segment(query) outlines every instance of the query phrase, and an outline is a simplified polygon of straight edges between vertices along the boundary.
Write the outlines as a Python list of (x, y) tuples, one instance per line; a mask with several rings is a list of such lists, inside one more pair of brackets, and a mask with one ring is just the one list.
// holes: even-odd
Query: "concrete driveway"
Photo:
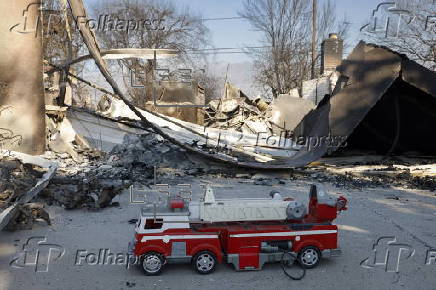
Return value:
[[(94, 211), (84, 209), (69, 211), (53, 206), (49, 208), (53, 225), (47, 226), (42, 223), (30, 231), (0, 232), (0, 289), (209, 289), (395, 289), (436, 289), (436, 197), (434, 192), (404, 189), (379, 189), (353, 190), (337, 189), (325, 183), (330, 192), (340, 192), (349, 199), (349, 209), (335, 221), (340, 227), (340, 245), (344, 255), (340, 257), (321, 261), (318, 267), (307, 271), (305, 279), (295, 282), (284, 275), (279, 264), (268, 264), (260, 271), (235, 272), (230, 265), (222, 264), (211, 275), (199, 275), (188, 265), (168, 265), (160, 276), (150, 277), (144, 276), (138, 267), (132, 266), (128, 269), (122, 264), (128, 242), (133, 238), (133, 226), (127, 221), (138, 216), (140, 205), (130, 203), (128, 191), (115, 199), (121, 206)], [(202, 193), (201, 183), (213, 185), (217, 197), (246, 196), (266, 196), (273, 188), (278, 190), (285, 196), (292, 196), (307, 201), (309, 182), (287, 180), (285, 185), (271, 186), (254, 185), (250, 179), (193, 179), (192, 190), (195, 197)], [(86, 254), (97, 254), (104, 249), (119, 256), (118, 265), (101, 263), (89, 259), (90, 264), (77, 257)], [(26, 247), (27, 253), (23, 253), (23, 245), (33, 237)], [(35, 261), (35, 253), (38, 248), (40, 260)], [(375, 248), (377, 252), (377, 260), (374, 264)]]

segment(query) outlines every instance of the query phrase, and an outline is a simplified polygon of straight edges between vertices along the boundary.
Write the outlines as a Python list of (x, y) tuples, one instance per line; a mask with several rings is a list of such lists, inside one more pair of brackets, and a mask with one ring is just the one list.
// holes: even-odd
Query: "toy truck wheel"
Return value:
[(162, 256), (159, 253), (151, 252), (146, 254), (142, 257), (141, 264), (142, 268), (145, 274), (149, 276), (158, 275), (161, 273), (164, 264), (164, 260)]
[(202, 274), (208, 274), (214, 271), (217, 263), (217, 261), (216, 257), (212, 252), (208, 251), (201, 251), (195, 255), (192, 262), (193, 262), (194, 269), (199, 273)]
[(321, 256), (321, 254), (318, 248), (313, 246), (307, 246), (301, 250), (298, 256), (298, 260), (303, 267), (307, 269), (309, 269), (313, 268), (317, 266), (320, 260)]

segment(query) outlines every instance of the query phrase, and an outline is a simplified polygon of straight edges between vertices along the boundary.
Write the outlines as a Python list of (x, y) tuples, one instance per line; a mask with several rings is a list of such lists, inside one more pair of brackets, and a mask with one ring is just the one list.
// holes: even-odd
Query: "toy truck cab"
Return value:
[(199, 273), (204, 274), (210, 273), (214, 270), (217, 263), (221, 262), (223, 257), (219, 237), (216, 232), (200, 232), (195, 230), (190, 226), (189, 215), (189, 211), (183, 200), (173, 200), (169, 207), (165, 206), (152, 206), (146, 207), (141, 210), (141, 215), (136, 224), (135, 229), (135, 240), (129, 246), (130, 250), (135, 256), (140, 258), (141, 266), (146, 275), (155, 275), (159, 274), (166, 263), (175, 263), (179, 262), (184, 263), (193, 263), (194, 267)]

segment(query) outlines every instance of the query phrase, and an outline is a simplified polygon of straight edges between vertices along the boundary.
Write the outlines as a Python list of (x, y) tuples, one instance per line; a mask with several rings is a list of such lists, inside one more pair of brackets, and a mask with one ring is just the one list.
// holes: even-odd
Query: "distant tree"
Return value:
[(367, 41), (386, 46), (400, 53), (406, 54), (410, 58), (431, 69), (436, 70), (436, 0), (397, 0), (394, 5), (390, 2), (385, 3), (374, 8), (374, 14), (361, 29), (363, 36)]
[[(204, 62), (200, 54), (191, 54), (190, 51), (200, 49), (208, 46), (210, 42), (209, 33), (200, 16), (193, 13), (187, 8), (181, 8), (168, 1), (155, 1), (151, 0), (135, 1), (123, 0), (119, 1), (109, 0), (97, 4), (94, 8), (94, 16), (107, 15), (107, 19), (116, 19), (141, 21), (141, 26), (134, 29), (132, 23), (130, 31), (116, 29), (95, 31), (103, 48), (163, 48), (176, 49), (181, 52), (177, 59), (167, 62), (167, 65), (178, 65), (188, 67), (196, 70), (201, 68)], [(154, 62), (150, 60), (132, 59), (124, 59), (117, 62), (124, 72), (124, 76), (131, 70), (135, 72), (145, 72), (145, 78), (136, 78), (146, 87), (144, 95), (144, 89), (135, 88), (130, 86), (130, 78), (123, 77), (124, 82), (134, 104), (143, 108), (146, 101), (151, 99), (152, 77)]]
[(77, 57), (80, 53), (84, 51), (84, 45), (79, 32), (76, 28), (75, 22), (70, 9), (69, 9), (68, 5), (64, 6), (63, 1), (55, 0), (46, 0), (42, 2), (43, 4), (43, 17), (42, 22), (44, 30), (43, 47), (44, 59), (54, 64), (63, 65), (70, 56), (73, 59)]
[(65, 94), (65, 85), (68, 81), (73, 88), (76, 99), (76, 103), (80, 104), (80, 97), (84, 95), (86, 91), (84, 84), (71, 82), (67, 75), (67, 72), (73, 72), (79, 74), (83, 71), (84, 63), (78, 63), (70, 67), (68, 63), (86, 51), (84, 44), (76, 25), (71, 11), (65, 1), (53, 0), (44, 0), (43, 3), (42, 23), (43, 27), (43, 57), (47, 62), (65, 68), (61, 72), (59, 80), (60, 94), (59, 99), (63, 99)]
[[(310, 78), (311, 54), (311, 21), (312, 9), (311, 0), (244, 0), (243, 10), (238, 13), (247, 19), (254, 28), (262, 33), (261, 43), (269, 48), (248, 50), (255, 62), (255, 78), (259, 84), (270, 89), (271, 93), (275, 97), (282, 93), (288, 93), (290, 89), (301, 86), (302, 82)], [(330, 32), (337, 32), (341, 38), (346, 38), (347, 26), (345, 21), (338, 22), (335, 11), (335, 5), (329, 0), (323, 6), (317, 13), (317, 47), (320, 47), (320, 43)], [(319, 52), (317, 57), (319, 61)]]

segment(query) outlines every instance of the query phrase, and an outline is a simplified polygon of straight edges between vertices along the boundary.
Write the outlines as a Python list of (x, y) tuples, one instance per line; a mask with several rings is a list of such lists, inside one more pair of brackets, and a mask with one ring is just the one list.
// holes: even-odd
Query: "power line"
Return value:
[(236, 17), (227, 17), (211, 18), (203, 18), (199, 20), (206, 21), (211, 21), (224, 20), (241, 19), (245, 19), (248, 17), (240, 17), (234, 16)]
[[(253, 46), (251, 47), (233, 47), (213, 48), (205, 49), (189, 50), (185, 51), (189, 54), (200, 54), (204, 55), (217, 54), (246, 54), (250, 52), (242, 50), (240, 49), (259, 49), (272, 48), (272, 46)], [(236, 51), (227, 51), (229, 50), (238, 50)]]
[(207, 18), (202, 18), (199, 20), (206, 21), (212, 21), (227, 20), (242, 19), (259, 18), (268, 16), (266, 15), (257, 15), (255, 16), (246, 17), (244, 16), (235, 16), (225, 17)]
[(225, 50), (242, 49), (255, 49), (266, 48), (270, 48), (273, 46), (253, 46), (251, 47), (231, 47), (215, 48), (199, 49), (187, 50), (187, 52), (208, 51)]

